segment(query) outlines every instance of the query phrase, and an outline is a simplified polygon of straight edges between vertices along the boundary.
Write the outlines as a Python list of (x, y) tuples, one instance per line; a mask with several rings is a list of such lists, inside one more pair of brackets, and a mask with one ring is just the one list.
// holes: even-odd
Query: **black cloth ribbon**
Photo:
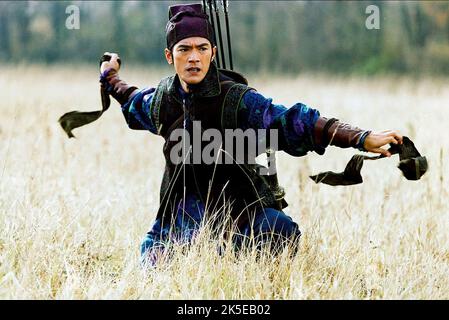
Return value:
[[(392, 154), (399, 154), (399, 162), (398, 167), (402, 172), (406, 179), (411, 180), (419, 180), (424, 175), (428, 168), (427, 159), (419, 153), (414, 144), (408, 137), (404, 136), (403, 139), (403, 144), (390, 144), (390, 148), (387, 150)], [(354, 155), (348, 163), (344, 171), (339, 173), (328, 171), (309, 177), (317, 183), (324, 183), (332, 186), (347, 185), (353, 185), (362, 183), (363, 179), (360, 172), (362, 168), (364, 160), (377, 160), (385, 157), (384, 155), (376, 156)]]
[(67, 113), (60, 117), (59, 122), (63, 129), (67, 134), (70, 139), (75, 137), (72, 132), (72, 130), (90, 123), (100, 118), (103, 113), (109, 108), (110, 104), (110, 99), (109, 95), (103, 87), (101, 89), (102, 110), (89, 112), (72, 111)]
[[(72, 130), (90, 123), (100, 118), (103, 113), (109, 108), (111, 102), (110, 97), (105, 88), (101, 86), (100, 90), (102, 105), (102, 110), (89, 112), (72, 111), (67, 113), (60, 117), (58, 121), (63, 129), (70, 139), (75, 137), (72, 132)], [(100, 60), (100, 66), (105, 61), (110, 61), (111, 56), (107, 55), (103, 55)], [(118, 60), (119, 65), (121, 65), (120, 58)]]

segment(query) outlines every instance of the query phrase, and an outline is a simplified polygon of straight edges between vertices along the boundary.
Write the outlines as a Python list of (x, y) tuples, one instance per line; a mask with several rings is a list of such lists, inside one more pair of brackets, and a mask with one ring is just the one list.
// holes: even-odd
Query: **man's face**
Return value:
[(208, 39), (200, 37), (191, 37), (182, 40), (175, 44), (171, 53), (168, 49), (165, 49), (165, 54), (168, 64), (174, 64), (175, 70), (183, 85), (186, 84), (197, 84), (202, 81), (208, 72), (211, 61), (215, 55), (216, 47), (212, 48), (211, 44)]

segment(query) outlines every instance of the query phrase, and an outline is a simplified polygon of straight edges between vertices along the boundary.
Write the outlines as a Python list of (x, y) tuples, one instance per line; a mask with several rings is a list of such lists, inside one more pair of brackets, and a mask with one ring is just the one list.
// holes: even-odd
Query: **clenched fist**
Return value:
[(121, 64), (121, 60), (118, 54), (116, 53), (105, 52), (102, 57), (101, 59), (100, 72), (102, 73), (106, 70), (111, 68), (117, 71), (118, 72), (120, 68)]

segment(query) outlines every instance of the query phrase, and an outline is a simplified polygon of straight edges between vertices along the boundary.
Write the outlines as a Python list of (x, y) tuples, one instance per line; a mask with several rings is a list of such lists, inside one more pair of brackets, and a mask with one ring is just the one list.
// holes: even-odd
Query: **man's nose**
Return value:
[(198, 52), (195, 51), (197, 50), (192, 50), (192, 51), (189, 57), (189, 62), (198, 62), (200, 61)]

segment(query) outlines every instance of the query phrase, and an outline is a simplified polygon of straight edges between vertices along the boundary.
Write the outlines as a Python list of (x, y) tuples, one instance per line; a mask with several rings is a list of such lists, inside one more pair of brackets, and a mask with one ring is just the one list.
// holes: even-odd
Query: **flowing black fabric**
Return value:
[[(419, 180), (428, 169), (427, 159), (421, 155), (414, 145), (414, 144), (408, 137), (404, 136), (403, 139), (403, 144), (399, 145), (394, 144), (390, 144), (389, 152), (392, 154), (399, 154), (400, 161), (398, 167), (402, 172), (406, 179), (411, 180)], [(332, 186), (347, 185), (353, 185), (362, 183), (363, 179), (360, 172), (362, 168), (364, 160), (377, 160), (385, 157), (384, 155), (376, 156), (354, 155), (348, 163), (344, 171), (339, 173), (328, 171), (309, 177), (317, 183), (324, 183)]]
[[(111, 102), (110, 97), (105, 88), (101, 86), (100, 90), (102, 105), (102, 110), (89, 112), (72, 111), (67, 113), (60, 117), (58, 121), (64, 130), (67, 134), (70, 139), (75, 137), (72, 132), (72, 130), (90, 123), (100, 118), (103, 113), (109, 108)], [(100, 59), (99, 63), (101, 68), (101, 64), (106, 61), (110, 61), (111, 57), (110, 55), (103, 55)], [(121, 65), (121, 61), (119, 58), (117, 61), (120, 67)]]
[(109, 108), (110, 104), (110, 99), (109, 95), (103, 87), (101, 87), (100, 92), (101, 90), (102, 110), (89, 112), (72, 111), (67, 113), (60, 117), (59, 122), (63, 129), (67, 134), (70, 139), (75, 137), (72, 132), (73, 129), (83, 126), (92, 122), (100, 118), (103, 113)]

